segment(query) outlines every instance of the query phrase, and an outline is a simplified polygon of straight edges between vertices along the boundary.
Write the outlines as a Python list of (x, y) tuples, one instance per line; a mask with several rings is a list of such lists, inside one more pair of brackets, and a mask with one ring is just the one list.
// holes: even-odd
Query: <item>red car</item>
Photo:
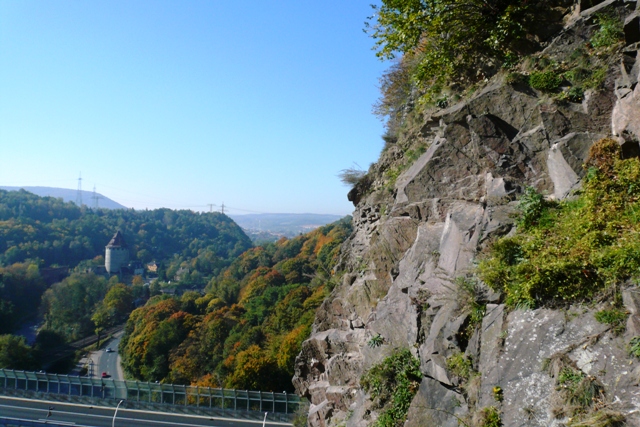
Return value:
[(110, 375), (106, 372), (102, 372), (101, 377), (104, 378), (110, 378)]

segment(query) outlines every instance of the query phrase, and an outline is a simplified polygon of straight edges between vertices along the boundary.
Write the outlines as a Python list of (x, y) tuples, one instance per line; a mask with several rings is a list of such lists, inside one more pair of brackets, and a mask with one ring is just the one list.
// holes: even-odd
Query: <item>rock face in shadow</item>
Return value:
[[(500, 302), (500, 296), (484, 289), (487, 308), (482, 324), (470, 338), (461, 333), (468, 323), (468, 312), (454, 282), (471, 271), (476, 256), (489, 240), (511, 232), (519, 194), (529, 185), (555, 199), (565, 198), (577, 189), (585, 172), (582, 166), (592, 144), (607, 135), (616, 137), (629, 157), (640, 155), (640, 60), (632, 19), (627, 21), (628, 42), (621, 61), (612, 63), (602, 91), (588, 91), (581, 103), (555, 101), (548, 96), (507, 84), (497, 77), (470, 99), (425, 117), (415, 137), (425, 142), (426, 151), (396, 179), (393, 188), (385, 187), (380, 176), (403, 156), (395, 146), (386, 151), (366, 181), (349, 194), (355, 204), (354, 232), (343, 247), (343, 280), (318, 310), (311, 337), (305, 341), (296, 362), (294, 382), (297, 391), (310, 400), (309, 426), (369, 426), (380, 415), (359, 383), (364, 372), (399, 348), (408, 348), (419, 359), (423, 379), (410, 408), (405, 426), (457, 426), (460, 418), (472, 419), (477, 410), (494, 405), (500, 410), (504, 426), (560, 426), (567, 422), (554, 398), (557, 393), (555, 380), (543, 366), (550, 358), (568, 360), (585, 374), (593, 376), (617, 402), (617, 410), (627, 413), (627, 425), (640, 425), (640, 364), (627, 356), (625, 345), (630, 337), (615, 336), (594, 318), (594, 309), (575, 307), (564, 310), (541, 309), (508, 311)], [(584, 11), (544, 50), (558, 60), (575, 49), (593, 30), (593, 12), (612, 10), (633, 16), (634, 3), (612, 0), (584, 2)], [(473, 387), (460, 388), (460, 379), (447, 368), (447, 357), (464, 352), (481, 375), (473, 381)], [(623, 297), (631, 315), (627, 327), (634, 335), (640, 335), (640, 300), (631, 288)], [(377, 335), (383, 340), (380, 346), (367, 345)]]

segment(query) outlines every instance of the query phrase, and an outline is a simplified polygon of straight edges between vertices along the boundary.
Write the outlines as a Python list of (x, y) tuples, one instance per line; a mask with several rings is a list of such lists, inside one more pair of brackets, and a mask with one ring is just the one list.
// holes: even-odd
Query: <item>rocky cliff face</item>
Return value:
[[(504, 426), (553, 426), (568, 422), (555, 400), (558, 385), (543, 362), (562, 360), (604, 385), (608, 403), (626, 416), (627, 425), (640, 425), (640, 363), (627, 355), (626, 345), (631, 336), (640, 335), (640, 297), (632, 287), (625, 292), (624, 304), (631, 314), (625, 336), (617, 336), (594, 318), (594, 308), (578, 306), (563, 310), (543, 309), (506, 311), (498, 295), (486, 290), (483, 296), (487, 308), (480, 325), (470, 337), (462, 337), (470, 318), (454, 282), (471, 273), (476, 255), (493, 239), (512, 231), (517, 197), (527, 185), (560, 200), (579, 187), (584, 172), (582, 165), (593, 142), (611, 134), (622, 144), (625, 155), (634, 156), (640, 154), (639, 15), (636, 1), (609, 0), (576, 6), (561, 33), (549, 41), (543, 55), (560, 63), (594, 34), (596, 13), (605, 12), (620, 15), (625, 22), (625, 48), (608, 59), (605, 82), (600, 90), (587, 90), (581, 102), (560, 101), (523, 85), (505, 82), (505, 76), (497, 76), (470, 98), (421, 118), (408, 137), (385, 150), (377, 164), (372, 166), (365, 185), (357, 186), (349, 195), (357, 203), (354, 218), (355, 232), (344, 246), (343, 280), (318, 312), (313, 330), (296, 362), (296, 390), (310, 400), (309, 426), (372, 426), (379, 414), (360, 382), (363, 373), (399, 348), (408, 348), (420, 361), (422, 380), (409, 410), (406, 426), (456, 426), (465, 419), (473, 423), (473, 412), (492, 405), (500, 409)], [(466, 355), (480, 375), (473, 387), (460, 388), (458, 378), (447, 367), (447, 358), (460, 352)], [(385, 173), (403, 161), (403, 145), (423, 145), (427, 150), (390, 185)], [(381, 345), (368, 345), (375, 336)]]

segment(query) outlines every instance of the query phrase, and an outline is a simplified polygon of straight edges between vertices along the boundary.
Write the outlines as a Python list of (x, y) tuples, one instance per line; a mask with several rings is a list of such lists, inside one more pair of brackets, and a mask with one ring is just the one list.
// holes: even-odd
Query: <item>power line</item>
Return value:
[[(151, 198), (157, 200), (154, 202), (141, 202), (140, 198), (126, 199), (118, 198), (118, 200), (112, 199), (120, 203), (128, 203), (140, 206), (145, 205), (152, 207), (174, 209), (190, 209), (204, 211), (208, 206), (209, 212), (213, 212), (213, 207), (220, 208), (221, 213), (227, 213), (230, 211), (237, 211), (246, 213), (263, 214), (274, 213), (234, 207), (224, 204), (218, 205), (213, 203), (201, 204), (194, 204), (176, 205), (167, 200), (128, 190), (125, 190), (107, 185), (101, 184), (101, 188), (107, 188), (121, 192), (130, 194), (134, 196), (142, 196), (145, 198)], [(79, 176), (75, 203), (79, 206), (83, 205), (82, 177), (80, 172)], [(94, 208), (99, 208), (99, 199), (103, 199), (106, 197), (96, 192), (96, 187), (94, 184), (93, 193), (90, 197)], [(47, 184), (51, 184), (57, 182), (69, 182), (72, 180), (47, 180)], [(42, 183), (41, 182), (33, 182), (34, 186)]]
[(79, 207), (83, 206), (82, 205), (82, 182), (81, 171), (79, 174), (78, 182), (78, 186), (76, 198), (76, 205)]
[(238, 211), (250, 213), (262, 214), (267, 212), (232, 207), (224, 204), (220, 205), (209, 203), (204, 205), (200, 204), (176, 205), (166, 200), (144, 194), (138, 193), (128, 190), (124, 190), (107, 185), (101, 184), (101, 187), (106, 187), (117, 191), (131, 194), (135, 196), (141, 196), (157, 200), (154, 202), (140, 202), (140, 200), (136, 198), (132, 199), (126, 199), (118, 198), (119, 203), (125, 202), (134, 203), (138, 205), (143, 205), (159, 207), (173, 206), (171, 209), (196, 209), (209, 208), (209, 212), (213, 212), (213, 207), (220, 207), (222, 213), (229, 211)]
[(101, 199), (104, 197), (102, 196), (97, 194), (96, 191), (96, 187), (94, 184), (93, 190), (93, 194), (91, 198), (93, 199), (94, 203), (94, 208), (97, 209), (99, 208), (99, 199)]

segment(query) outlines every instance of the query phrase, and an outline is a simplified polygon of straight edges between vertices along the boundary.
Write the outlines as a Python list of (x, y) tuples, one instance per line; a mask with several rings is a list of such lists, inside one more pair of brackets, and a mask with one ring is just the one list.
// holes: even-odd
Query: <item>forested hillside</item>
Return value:
[(117, 229), (121, 230), (129, 247), (132, 258), (144, 262), (154, 260), (165, 263), (169, 273), (175, 272), (184, 261), (192, 270), (198, 271), (203, 278), (192, 278), (205, 282), (229, 265), (230, 261), (252, 246), (250, 240), (230, 218), (220, 213), (198, 213), (186, 210), (159, 209), (150, 211), (118, 210), (92, 210), (49, 197), (39, 197), (25, 191), (11, 192), (0, 190), (0, 267), (28, 260), (38, 260), (41, 267), (55, 265), (75, 266), (81, 262), (104, 254), (104, 248)]
[[(93, 332), (95, 324), (91, 319), (97, 306), (110, 288), (105, 278), (79, 274), (87, 267), (104, 264), (104, 248), (116, 230), (122, 231), (128, 244), (132, 258), (144, 262), (155, 260), (160, 266), (158, 273), (162, 280), (175, 280), (176, 273), (181, 267), (184, 272), (177, 283), (187, 286), (203, 287), (242, 253), (252, 246), (250, 240), (230, 218), (218, 213), (200, 213), (162, 209), (150, 211), (118, 210), (92, 210), (49, 197), (39, 197), (25, 191), (11, 192), (0, 190), (0, 333), (12, 332), (21, 321), (37, 313), (41, 296), (47, 287), (40, 273), (41, 268), (59, 265), (76, 268), (77, 273), (49, 290), (42, 311), (47, 319), (47, 326), (71, 340)], [(136, 297), (141, 295), (140, 289), (136, 288)]]
[(248, 250), (211, 281), (204, 296), (194, 292), (185, 293), (181, 298), (162, 296), (152, 298), (145, 306), (134, 311), (130, 316), (120, 348), (124, 367), (128, 374), (140, 380), (260, 390), (293, 390), (291, 383), (295, 358), (303, 341), (308, 337), (316, 309), (334, 286), (332, 267), (336, 264), (340, 245), (351, 233), (351, 223), (349, 218), (290, 240), (284, 239), (272, 244)]

